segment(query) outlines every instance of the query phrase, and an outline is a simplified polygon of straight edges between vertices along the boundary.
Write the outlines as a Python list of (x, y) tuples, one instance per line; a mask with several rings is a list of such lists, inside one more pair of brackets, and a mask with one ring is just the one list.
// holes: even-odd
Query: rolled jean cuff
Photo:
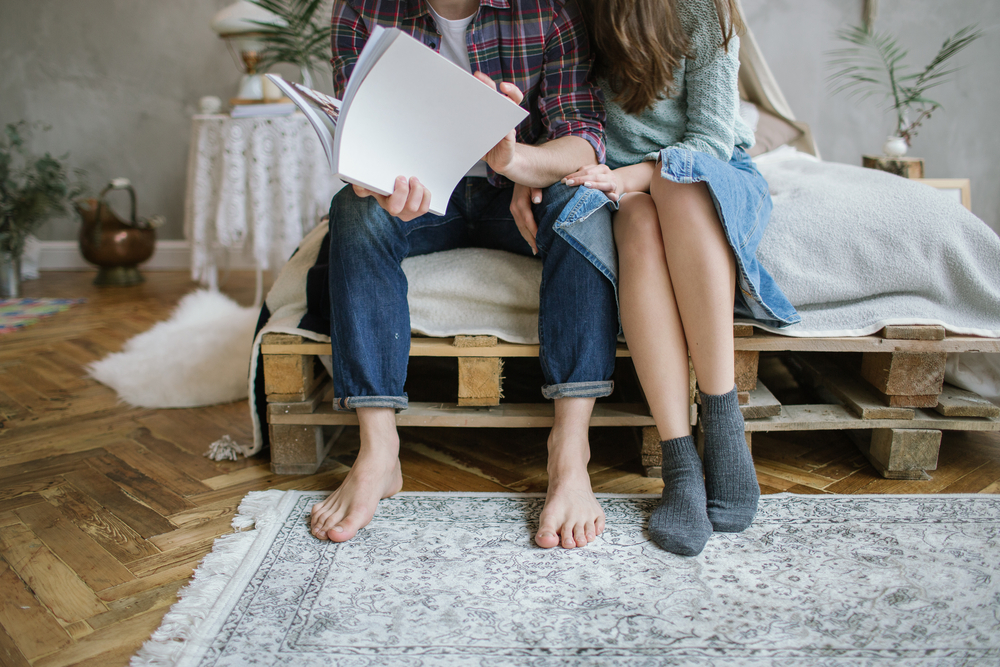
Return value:
[(543, 397), (547, 399), (604, 397), (609, 395), (613, 392), (614, 385), (613, 381), (596, 381), (592, 382), (577, 382), (542, 386), (542, 391)]
[(408, 398), (405, 396), (357, 396), (353, 397), (334, 397), (333, 402), (335, 410), (352, 411), (358, 408), (393, 408), (397, 413), (408, 408)]

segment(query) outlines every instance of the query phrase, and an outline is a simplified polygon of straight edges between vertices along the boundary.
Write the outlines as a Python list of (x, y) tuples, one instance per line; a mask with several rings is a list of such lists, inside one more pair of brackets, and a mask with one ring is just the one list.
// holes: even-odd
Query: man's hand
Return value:
[(522, 236), (532, 248), (533, 254), (538, 255), (538, 250), (536, 241), (537, 227), (531, 206), (542, 202), (542, 188), (532, 188), (519, 184), (515, 184), (510, 207), (514, 220)]
[[(514, 161), (516, 150), (516, 132), (513, 128), (500, 142), (483, 157), (492, 170), (499, 174), (504, 174)], [(524, 97), (522, 92), (513, 84), (505, 82), (500, 82), (499, 87), (484, 73), (477, 71), (474, 76), (492, 88), (497, 89), (516, 104), (520, 104)]]
[(391, 215), (405, 222), (412, 220), (427, 213), (431, 202), (431, 194), (414, 176), (408, 180), (402, 176), (398, 176), (395, 181), (393, 193), (388, 196), (382, 195), (357, 185), (353, 185), (354, 192), (361, 198), (373, 196), (382, 208)]
[(618, 201), (626, 190), (620, 174), (616, 170), (612, 170), (603, 164), (586, 166), (562, 179), (563, 183), (569, 186), (580, 185), (602, 191), (613, 201)]

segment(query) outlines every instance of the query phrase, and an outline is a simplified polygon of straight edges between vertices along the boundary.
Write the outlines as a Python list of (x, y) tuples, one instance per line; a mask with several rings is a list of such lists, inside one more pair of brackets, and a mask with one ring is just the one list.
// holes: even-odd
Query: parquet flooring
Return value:
[[(213, 462), (202, 456), (209, 443), (225, 434), (245, 443), (251, 438), (246, 402), (195, 409), (173, 410), (134, 409), (118, 402), (111, 390), (86, 377), (85, 365), (121, 348), (126, 340), (166, 317), (180, 298), (195, 287), (184, 273), (148, 273), (146, 284), (129, 288), (95, 288), (92, 273), (46, 273), (41, 280), (24, 283), (25, 296), (86, 297), (89, 302), (26, 329), (0, 337), (0, 664), (6, 666), (123, 665), (154, 629), (216, 537), (230, 530), (229, 523), (242, 496), (255, 489), (333, 489), (343, 478), (357, 449), (356, 433), (346, 432), (318, 474), (306, 477), (273, 475), (266, 455), (236, 462)], [(938, 468), (927, 482), (900, 482), (880, 479), (851, 441), (838, 432), (757, 434), (752, 441), (759, 482), (764, 493), (1000, 493), (1000, 434), (945, 433)], [(404, 490), (542, 492), (546, 487), (544, 430), (406, 429), (401, 432)], [(597, 492), (658, 493), (662, 483), (643, 477), (630, 431), (593, 429), (590, 471)], [(253, 275), (234, 274), (223, 289), (245, 305), (253, 299)], [(411, 397), (430, 379), (455, 382), (451, 369), (427, 367), (412, 375)], [(511, 390), (517, 391), (518, 365), (506, 367)]]

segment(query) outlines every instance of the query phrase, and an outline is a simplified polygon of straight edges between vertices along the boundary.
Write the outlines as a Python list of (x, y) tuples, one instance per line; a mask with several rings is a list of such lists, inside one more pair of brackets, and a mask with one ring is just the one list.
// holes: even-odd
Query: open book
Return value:
[(391, 194), (396, 176), (417, 177), (431, 194), (430, 211), (443, 216), (451, 195), (461, 178), (512, 129), (527, 116), (527, 111), (400, 29), (375, 27), (360, 55), (341, 101), (274, 75), (266, 75), (302, 110), (319, 135), (333, 173), (342, 179), (385, 195)]

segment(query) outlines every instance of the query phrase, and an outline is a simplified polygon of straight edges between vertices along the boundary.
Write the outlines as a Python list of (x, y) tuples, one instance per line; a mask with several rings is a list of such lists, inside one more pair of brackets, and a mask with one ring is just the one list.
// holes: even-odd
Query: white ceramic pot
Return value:
[(897, 136), (889, 136), (883, 145), (882, 150), (886, 156), (896, 158), (905, 156), (908, 150), (908, 145), (903, 137)]

